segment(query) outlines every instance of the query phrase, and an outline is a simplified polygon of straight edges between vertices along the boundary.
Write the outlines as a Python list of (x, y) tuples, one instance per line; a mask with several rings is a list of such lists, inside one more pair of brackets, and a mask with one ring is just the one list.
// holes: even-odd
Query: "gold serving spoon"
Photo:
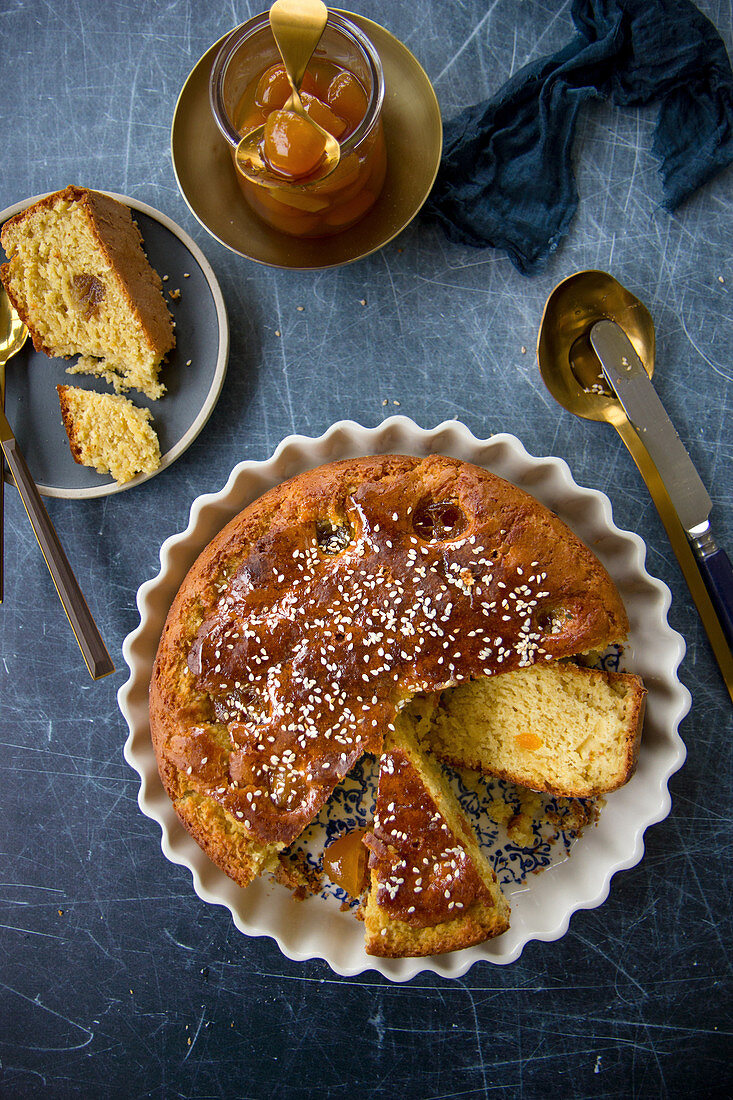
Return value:
[(644, 304), (606, 272), (590, 270), (579, 272), (560, 283), (548, 298), (543, 315), (538, 339), (537, 356), (542, 378), (553, 397), (570, 412), (585, 418), (612, 424), (627, 447), (649, 490), (701, 619), (730, 696), (733, 701), (733, 655), (709, 592), (703, 580), (698, 561), (659, 471), (640, 434), (629, 419), (619, 399), (607, 380), (591, 341), (593, 328), (602, 320), (614, 321), (624, 332), (650, 378), (654, 370), (655, 338), (653, 319)]
[[(52, 523), (5, 414), (3, 403), (0, 401), (0, 444), (60, 598), (92, 678), (97, 679), (114, 672), (114, 666), (59, 540)], [(4, 370), (7, 360), (21, 349), (28, 333), (9, 302), (4, 288), (0, 286), (0, 344), (2, 364), (3, 398), (4, 394)]]
[[(315, 129), (323, 140), (324, 154), (316, 169), (306, 177), (308, 183), (319, 181), (332, 173), (339, 164), (341, 153), (339, 142), (312, 119), (305, 109), (300, 96), (300, 88), (308, 64), (322, 36), (328, 17), (328, 10), (322, 0), (275, 0), (269, 11), (269, 22), (284, 65), (292, 93), (282, 109), (293, 112)], [(283, 180), (293, 180), (292, 176), (279, 175), (264, 160), (262, 150), (265, 128), (263, 124), (243, 136), (235, 152), (236, 167), (248, 180), (269, 186), (282, 186)]]

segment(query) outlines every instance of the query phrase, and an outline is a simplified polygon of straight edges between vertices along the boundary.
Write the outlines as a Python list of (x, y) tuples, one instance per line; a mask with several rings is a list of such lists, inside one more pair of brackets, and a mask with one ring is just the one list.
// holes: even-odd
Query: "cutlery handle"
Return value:
[(114, 666), (62, 547), (25, 460), (14, 438), (2, 438), (2, 448), (58, 593), (71, 625), (90, 673), (95, 680), (114, 671)]
[[(5, 467), (4, 454), (1, 446), (0, 449), (0, 603), (2, 603), (4, 598), (4, 551), (5, 531), (4, 508), (4, 489)], [(0, 408), (4, 413), (5, 393), (5, 361), (0, 364)]]
[(5, 466), (2, 449), (0, 447), (0, 603), (2, 603), (4, 598), (4, 530), (5, 526), (4, 515), (4, 482)]
[(707, 587), (703, 580), (699, 560), (694, 552), (660, 475), (639, 435), (619, 406), (620, 414), (612, 422), (627, 447), (645, 482), (667, 533), (671, 545), (698, 612), (729, 694), (733, 702), (733, 655)]
[(726, 552), (722, 549), (717, 549), (706, 557), (700, 558), (700, 568), (718, 616), (729, 643), (733, 647), (733, 568)]

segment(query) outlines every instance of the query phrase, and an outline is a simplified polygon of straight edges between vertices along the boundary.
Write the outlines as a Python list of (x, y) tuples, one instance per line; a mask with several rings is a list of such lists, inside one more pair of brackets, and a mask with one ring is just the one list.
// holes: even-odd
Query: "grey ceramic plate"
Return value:
[[(136, 405), (150, 408), (160, 443), (162, 460), (156, 474), (176, 460), (195, 439), (212, 412), (221, 391), (227, 365), (229, 332), (223, 297), (212, 268), (194, 241), (168, 217), (133, 198), (112, 194), (132, 209), (150, 262), (164, 280), (165, 295), (176, 324), (177, 344), (160, 374), (168, 390), (162, 399), (151, 401), (135, 390), (126, 394)], [(61, 418), (56, 384), (69, 384), (102, 392), (114, 392), (106, 382), (90, 375), (65, 373), (74, 360), (50, 358), (35, 351), (29, 339), (20, 353), (7, 363), (6, 413), (41, 494), (58, 497), (85, 498), (104, 496), (137, 485), (155, 475), (141, 475), (120, 486), (111, 478), (74, 462)], [(0, 213), (0, 224), (41, 197), (36, 195)], [(180, 299), (171, 301), (168, 291), (180, 289)]]

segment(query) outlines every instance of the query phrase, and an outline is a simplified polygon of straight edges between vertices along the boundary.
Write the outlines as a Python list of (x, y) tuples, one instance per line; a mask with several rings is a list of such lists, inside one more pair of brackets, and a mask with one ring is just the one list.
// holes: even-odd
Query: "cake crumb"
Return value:
[(170, 291), (169, 290), (169, 295), (170, 299), (176, 301), (180, 299), (181, 295), (180, 287)]
[(283, 852), (279, 857), (279, 865), (273, 873), (273, 879), (291, 891), (294, 898), (301, 901), (310, 895), (317, 895), (321, 891), (323, 883), (323, 877), (321, 873), (309, 865), (306, 853), (300, 849)]
[(305, 308), (303, 305), (300, 305), (296, 307), (298, 312), (303, 312)]
[(521, 788), (517, 788), (520, 800), (520, 810), (512, 816), (507, 825), (507, 831), (510, 841), (522, 847), (531, 847), (535, 844), (534, 825), (536, 821), (540, 822), (544, 814), (544, 803), (541, 795), (536, 792)]
[(493, 799), (489, 805), (488, 809), (488, 813), (491, 819), (498, 825), (502, 825), (506, 826), (514, 815), (514, 809), (512, 806), (500, 799)]
[(487, 807), (488, 816), (498, 825), (506, 828), (509, 840), (520, 847), (534, 847), (536, 839), (534, 831), (535, 826), (552, 825), (556, 835), (543, 838), (551, 844), (557, 841), (561, 832), (574, 841), (581, 836), (587, 826), (597, 821), (600, 809), (604, 802), (601, 797), (581, 800), (559, 797), (555, 799), (556, 810), (547, 803), (548, 796), (517, 785), (513, 789), (509, 802), (494, 798)]
[(530, 847), (533, 838), (532, 821), (525, 814), (519, 813), (512, 816), (507, 827), (507, 833), (510, 840), (514, 843), (521, 847)]
[(548, 810), (546, 814), (547, 820), (564, 832), (579, 837), (587, 826), (597, 822), (600, 809), (605, 803), (605, 798), (583, 799), (561, 798), (557, 799), (558, 811)]

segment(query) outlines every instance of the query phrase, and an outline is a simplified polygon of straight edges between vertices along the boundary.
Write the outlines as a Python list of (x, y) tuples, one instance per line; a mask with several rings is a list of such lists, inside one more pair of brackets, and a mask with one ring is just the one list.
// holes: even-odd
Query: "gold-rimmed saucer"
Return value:
[(297, 239), (277, 232), (260, 221), (245, 202), (237, 184), (229, 150), (215, 124), (209, 104), (209, 74), (222, 40), (214, 44), (193, 68), (180, 94), (172, 122), (171, 145), (173, 165), (179, 188), (192, 213), (215, 239), (240, 255), (267, 265), (297, 269), (329, 268), (355, 261), (383, 247), (411, 222), (427, 198), (436, 177), (442, 150), (442, 123), (437, 98), (427, 75), (407, 47), (380, 25), (350, 12), (349, 17), (371, 38), (383, 63), (386, 88), (383, 116), (388, 162), (387, 176), (380, 198), (371, 213), (350, 229), (336, 236), (314, 239)]

